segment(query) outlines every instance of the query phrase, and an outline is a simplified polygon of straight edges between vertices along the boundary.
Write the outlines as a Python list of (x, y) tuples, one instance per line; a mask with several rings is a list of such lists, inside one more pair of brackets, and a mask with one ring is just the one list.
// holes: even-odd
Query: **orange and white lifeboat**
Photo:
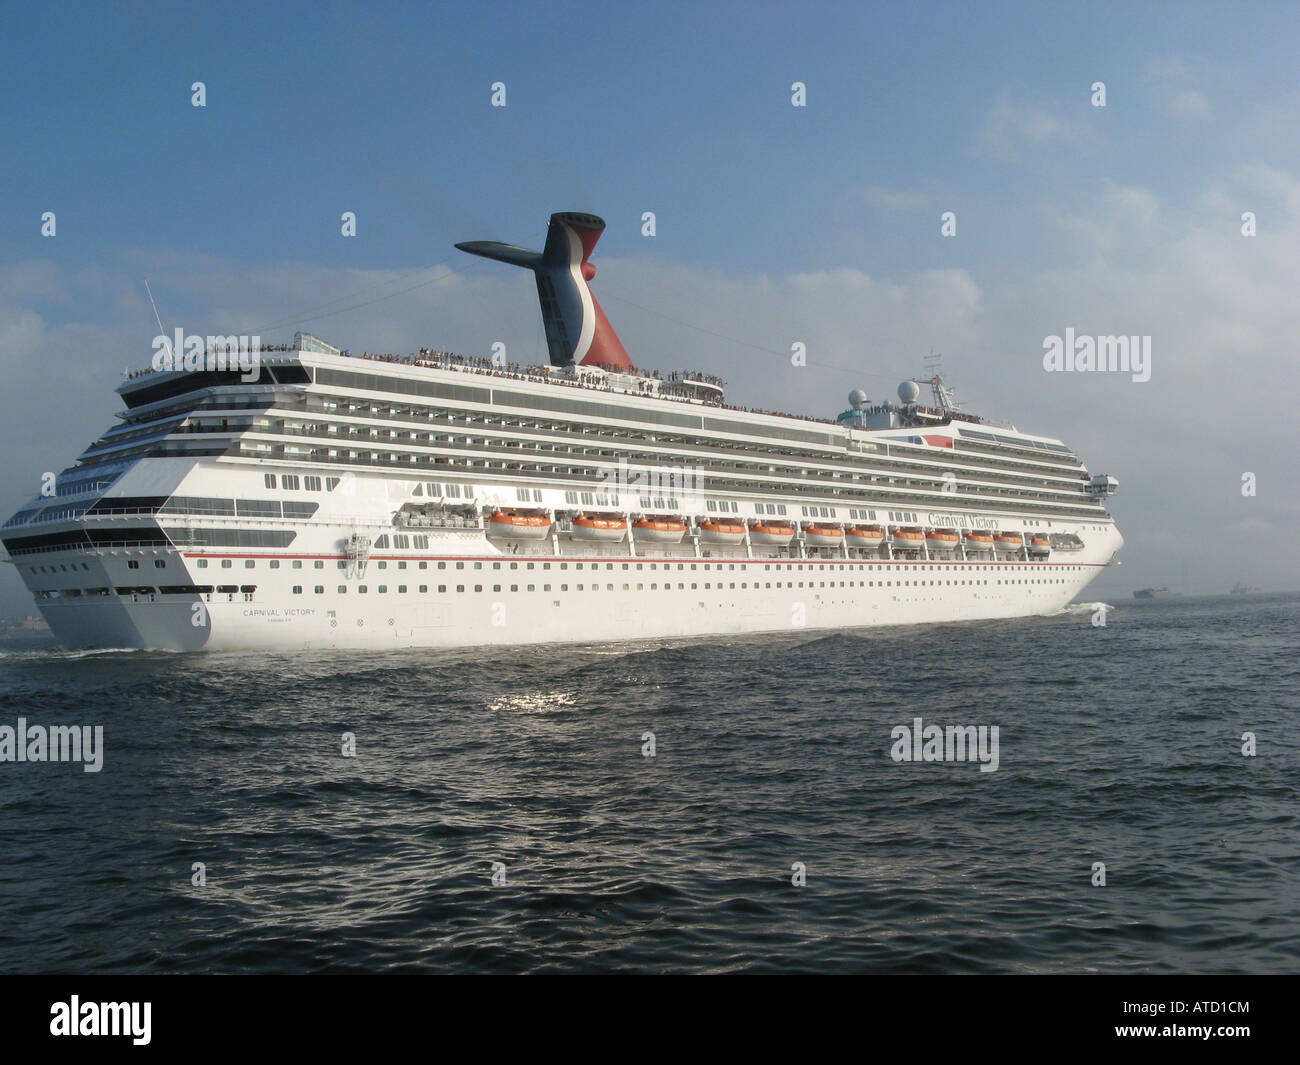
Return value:
[(871, 550), (879, 547), (884, 541), (885, 535), (882, 529), (876, 525), (860, 525), (846, 528), (847, 543), (850, 548)]
[(750, 542), (754, 544), (781, 546), (788, 545), (794, 537), (796, 530), (792, 526), (777, 522), (764, 522), (760, 521), (750, 524), (749, 529)]
[(738, 544), (743, 540), (746, 530), (744, 525), (734, 522), (723, 520), (707, 519), (699, 523), (700, 537), (703, 542), (722, 544)]
[(1030, 538), (1029, 548), (1030, 554), (1041, 555), (1045, 555), (1050, 554), (1051, 548), (1051, 542), (1048, 536), (1039, 534), (1035, 534)]
[(838, 547), (844, 542), (845, 532), (838, 526), (813, 523), (806, 526), (804, 530), (805, 544), (811, 547)]
[(896, 527), (891, 532), (889, 539), (894, 550), (920, 551), (925, 544), (925, 535), (919, 528), (909, 527)]
[(1021, 533), (1007, 532), (1001, 532), (995, 535), (995, 543), (997, 550), (1007, 552), (1017, 552), (1023, 545), (1023, 537)]
[(982, 552), (991, 552), (994, 548), (994, 537), (992, 533), (978, 530), (965, 532), (964, 540), (967, 553)]
[(507, 539), (538, 540), (546, 538), (549, 533), (552, 523), (550, 518), (540, 514), (532, 514), (497, 510), (487, 519), (486, 526), (488, 535)]
[(619, 542), (625, 538), (628, 523), (623, 518), (595, 515), (581, 515), (573, 519), (571, 537), (576, 540)]
[(927, 547), (932, 554), (937, 553), (950, 554), (955, 550), (961, 540), (955, 529), (937, 528), (931, 528), (926, 535)]
[(643, 517), (633, 522), (632, 526), (636, 539), (641, 542), (679, 543), (687, 531), (687, 527), (685, 523), (674, 518)]

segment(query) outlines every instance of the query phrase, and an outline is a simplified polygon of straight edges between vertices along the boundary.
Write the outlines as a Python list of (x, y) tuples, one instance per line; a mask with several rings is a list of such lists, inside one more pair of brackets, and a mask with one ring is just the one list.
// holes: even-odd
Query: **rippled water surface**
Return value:
[[(98, 775), (68, 764), (0, 764), (0, 971), (948, 971), (1281, 972), (1300, 966), (1300, 667), (1297, 663), (1299, 597), (1268, 596), (1119, 603), (1099, 628), (1089, 608), (1016, 621), (685, 642), (442, 653), (214, 655), (16, 650), (0, 653), (0, 724), (103, 724), (105, 761)], [(893, 762), (891, 730), (920, 716), (926, 723), (999, 726), (999, 765)], [(356, 757), (341, 756), (342, 734), (356, 735)], [(1257, 736), (1257, 756), (1241, 755), (1245, 731)], [(1106, 886), (1092, 886), (1094, 862), (1105, 862)], [(206, 886), (191, 884), (193, 862), (205, 865)], [(794, 863), (806, 866), (806, 887), (792, 885)], [(492, 886), (495, 862), (504, 863), (506, 884)]]

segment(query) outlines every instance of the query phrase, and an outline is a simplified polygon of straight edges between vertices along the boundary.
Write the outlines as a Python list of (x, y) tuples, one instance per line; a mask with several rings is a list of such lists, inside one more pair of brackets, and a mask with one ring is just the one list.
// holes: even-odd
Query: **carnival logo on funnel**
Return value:
[(588, 260), (606, 226), (602, 218), (578, 211), (552, 214), (543, 252), (492, 241), (463, 242), (455, 245), (462, 251), (534, 271), (551, 363), (559, 367), (573, 363), (621, 371), (632, 370), (631, 360), (588, 285), (597, 270)]

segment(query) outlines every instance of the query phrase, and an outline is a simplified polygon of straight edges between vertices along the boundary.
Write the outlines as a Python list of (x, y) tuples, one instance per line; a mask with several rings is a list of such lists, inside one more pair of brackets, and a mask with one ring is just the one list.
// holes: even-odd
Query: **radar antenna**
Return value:
[(955, 399), (952, 391), (945, 383), (942, 373), (942, 354), (931, 351), (925, 358), (925, 366), (932, 392), (934, 407), (948, 414), (954, 413), (962, 406)]

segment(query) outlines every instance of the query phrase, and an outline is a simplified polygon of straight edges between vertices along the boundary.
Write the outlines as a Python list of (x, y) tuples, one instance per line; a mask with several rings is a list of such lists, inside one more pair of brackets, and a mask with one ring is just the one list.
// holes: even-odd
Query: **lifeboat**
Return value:
[(507, 511), (496, 511), (489, 518), (486, 525), (488, 535), (507, 539), (538, 540), (546, 538), (552, 524), (551, 519), (543, 515), (533, 514), (524, 514)]
[(895, 550), (920, 551), (925, 543), (925, 537), (919, 528), (910, 528), (900, 527), (894, 529), (890, 535), (890, 543)]
[(782, 546), (788, 545), (795, 535), (796, 530), (791, 526), (780, 523), (757, 522), (750, 525), (749, 529), (750, 541), (754, 544)]
[(680, 542), (687, 530), (686, 523), (673, 519), (643, 517), (633, 522), (632, 527), (637, 540), (643, 542), (653, 542), (676, 543)]
[(851, 548), (868, 550), (878, 548), (884, 541), (885, 535), (879, 526), (873, 525), (853, 526), (846, 529), (847, 543)]
[(830, 525), (810, 524), (804, 528), (805, 544), (810, 547), (838, 547), (844, 542), (845, 532), (838, 526)]
[(699, 523), (700, 537), (703, 542), (722, 544), (738, 544), (743, 540), (746, 529), (744, 525), (727, 521), (719, 521), (712, 519), (707, 519)]
[(1005, 532), (996, 534), (995, 539), (995, 544), (998, 550), (1008, 552), (1014, 552), (1019, 550), (1023, 545), (1023, 536), (1018, 533)]
[(573, 520), (571, 537), (575, 540), (614, 542), (621, 542), (626, 534), (627, 522), (622, 518), (580, 515)]
[(1051, 542), (1049, 536), (1034, 534), (1029, 542), (1029, 550), (1031, 554), (1042, 555), (1050, 554), (1051, 548)]
[(994, 549), (994, 538), (991, 533), (980, 531), (969, 531), (963, 536), (967, 552), (987, 552)]
[(960, 542), (959, 534), (953, 529), (933, 528), (926, 533), (926, 543), (931, 553), (950, 553), (954, 551)]

